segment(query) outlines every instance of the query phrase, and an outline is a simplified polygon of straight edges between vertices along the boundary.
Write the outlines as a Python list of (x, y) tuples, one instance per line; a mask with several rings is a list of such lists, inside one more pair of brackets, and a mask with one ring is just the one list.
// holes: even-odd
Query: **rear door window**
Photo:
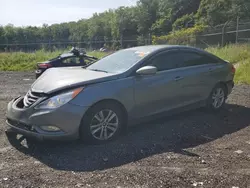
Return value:
[(201, 65), (212, 64), (218, 63), (218, 60), (216, 59), (203, 54), (199, 54), (194, 52), (180, 52), (180, 54), (179, 54), (182, 59), (179, 64), (179, 67), (188, 67)]

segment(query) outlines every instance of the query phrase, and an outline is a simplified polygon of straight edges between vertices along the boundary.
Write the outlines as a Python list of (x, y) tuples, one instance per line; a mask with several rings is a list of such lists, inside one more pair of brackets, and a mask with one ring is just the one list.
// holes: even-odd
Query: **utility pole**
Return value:
[(123, 29), (121, 33), (120, 31), (120, 48), (123, 49)]
[(149, 43), (147, 44), (151, 45), (152, 44), (152, 40), (151, 33), (149, 33), (148, 38)]
[(228, 20), (224, 25), (222, 29), (222, 39), (221, 46), (224, 47), (225, 43), (225, 41), (226, 29), (225, 29), (229, 22)]
[(225, 25), (222, 29), (222, 39), (221, 46), (224, 47), (225, 41)]
[(51, 44), (52, 36), (51, 28), (49, 26), (49, 51), (52, 52), (52, 48)]
[(236, 33), (236, 44), (238, 44), (239, 30), (239, 23), (240, 17), (238, 15), (237, 20)]

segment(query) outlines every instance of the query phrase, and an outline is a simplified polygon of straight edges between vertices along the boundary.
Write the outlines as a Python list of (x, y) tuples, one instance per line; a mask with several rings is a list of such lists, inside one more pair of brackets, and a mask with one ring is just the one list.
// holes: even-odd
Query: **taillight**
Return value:
[(48, 63), (44, 63), (42, 64), (38, 64), (38, 67), (41, 68), (46, 69), (52, 67), (52, 65)]
[(236, 73), (236, 69), (232, 64), (231, 72), (234, 74)]

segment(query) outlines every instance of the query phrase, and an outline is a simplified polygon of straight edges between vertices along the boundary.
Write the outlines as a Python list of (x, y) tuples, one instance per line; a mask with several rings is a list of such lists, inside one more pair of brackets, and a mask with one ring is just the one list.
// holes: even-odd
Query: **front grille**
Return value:
[(13, 126), (24, 130), (29, 131), (35, 132), (35, 131), (32, 126), (29, 126), (23, 123), (13, 120), (12, 120), (8, 118), (7, 121), (9, 124)]
[(40, 97), (38, 93), (33, 93), (35, 92), (28, 91), (28, 92), (25, 96), (23, 100), (24, 106), (25, 107), (27, 108), (34, 104)]

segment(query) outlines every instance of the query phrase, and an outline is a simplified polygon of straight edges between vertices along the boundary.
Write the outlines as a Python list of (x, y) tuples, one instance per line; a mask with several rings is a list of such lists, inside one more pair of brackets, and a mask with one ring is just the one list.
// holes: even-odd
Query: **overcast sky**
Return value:
[(120, 6), (128, 6), (135, 5), (137, 0), (0, 0), (0, 25), (6, 25), (10, 23), (16, 26), (28, 26), (26, 25), (40, 26), (44, 23), (50, 24), (57, 23), (72, 21), (76, 21), (83, 18), (89, 18), (93, 13), (98, 12), (102, 12), (111, 8), (116, 8)]

